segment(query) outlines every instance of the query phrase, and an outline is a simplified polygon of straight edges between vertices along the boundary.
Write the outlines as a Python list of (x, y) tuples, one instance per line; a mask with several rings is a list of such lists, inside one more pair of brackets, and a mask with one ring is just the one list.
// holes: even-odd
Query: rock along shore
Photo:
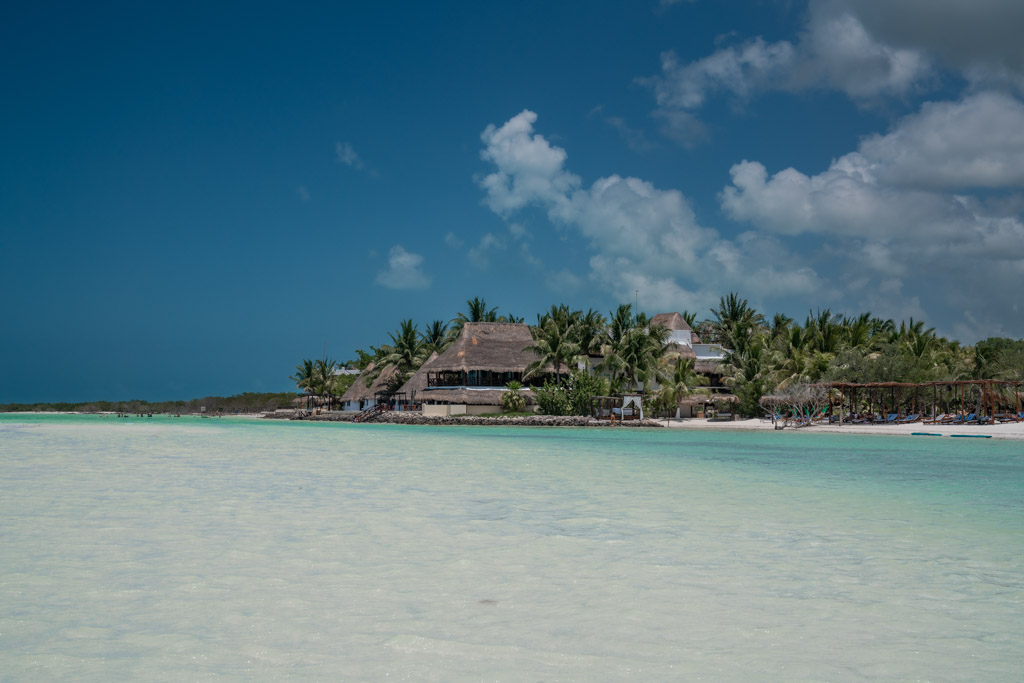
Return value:
[[(465, 415), (451, 416), (425, 416), (418, 412), (388, 412), (379, 414), (372, 419), (373, 424), (439, 425), (488, 426), (572, 427), (596, 427), (609, 428), (610, 422), (585, 416), (560, 416), (542, 415), (499, 417), (485, 417)], [(325, 412), (318, 415), (300, 412), (290, 413), (280, 412), (263, 415), (264, 419), (284, 419), (308, 421), (352, 422), (357, 414), (353, 411), (339, 412)], [(615, 427), (647, 428), (652, 427), (665, 428), (665, 423), (652, 420), (616, 422)]]

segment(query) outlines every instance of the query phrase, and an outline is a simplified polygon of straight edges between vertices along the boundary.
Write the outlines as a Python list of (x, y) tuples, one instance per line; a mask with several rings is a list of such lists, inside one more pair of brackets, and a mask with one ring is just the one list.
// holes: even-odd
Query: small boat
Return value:
[(968, 434), (952, 434), (951, 437), (956, 438), (992, 438), (992, 435)]
[(943, 435), (939, 433), (936, 433), (914, 432), (910, 435), (919, 436), (935, 436), (940, 437)]

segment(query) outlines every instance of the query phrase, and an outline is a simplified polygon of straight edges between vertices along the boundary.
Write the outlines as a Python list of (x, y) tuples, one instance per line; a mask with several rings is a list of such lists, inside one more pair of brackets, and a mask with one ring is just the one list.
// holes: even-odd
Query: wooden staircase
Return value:
[(387, 404), (379, 403), (369, 408), (362, 411), (355, 417), (353, 421), (358, 423), (365, 422), (372, 422), (382, 413), (388, 411)]

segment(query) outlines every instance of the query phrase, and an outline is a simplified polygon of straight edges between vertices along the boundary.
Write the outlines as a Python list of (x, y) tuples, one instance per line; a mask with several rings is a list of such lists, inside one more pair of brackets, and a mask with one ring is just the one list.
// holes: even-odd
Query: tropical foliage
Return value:
[[(726, 389), (737, 397), (736, 411), (747, 416), (759, 414), (762, 395), (780, 395), (818, 381), (874, 382), (889, 381), (915, 382), (985, 378), (1024, 381), (1024, 340), (989, 338), (969, 347), (942, 337), (919, 320), (896, 321), (878, 318), (867, 311), (853, 315), (838, 314), (827, 308), (811, 310), (801, 322), (780, 312), (767, 317), (737, 293), (728, 293), (700, 321), (696, 313), (685, 311), (681, 314), (705, 344), (717, 344), (727, 350), (726, 358), (711, 373), (699, 371), (692, 358), (681, 358), (669, 352), (668, 329), (652, 325), (649, 317), (626, 303), (605, 315), (591, 309), (585, 312), (560, 303), (537, 315), (531, 330), (536, 361), (527, 368), (526, 382), (543, 384), (535, 389), (541, 411), (556, 414), (582, 414), (589, 410), (589, 396), (639, 390), (647, 392), (647, 399), (669, 413), (686, 397)], [(522, 322), (522, 318), (501, 313), (476, 296), (448, 324), (434, 319), (421, 333), (412, 320), (403, 320), (386, 345), (356, 350), (358, 358), (347, 365), (364, 368), (375, 362), (375, 373), (397, 367), (392, 383), (400, 386), (434, 353), (443, 353), (467, 322)], [(318, 393), (344, 392), (345, 377), (332, 379), (334, 362), (327, 359), (302, 361), (292, 378), (303, 392)]]

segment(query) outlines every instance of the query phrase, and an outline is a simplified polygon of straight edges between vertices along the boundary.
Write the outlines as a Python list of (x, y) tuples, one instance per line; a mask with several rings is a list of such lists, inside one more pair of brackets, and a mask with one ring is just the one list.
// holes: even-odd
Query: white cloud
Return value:
[(490, 208), (500, 215), (506, 215), (531, 203), (555, 203), (565, 200), (567, 194), (579, 186), (580, 178), (565, 171), (563, 165), (567, 155), (561, 148), (553, 147), (541, 135), (532, 135), (536, 114), (526, 109), (499, 128), (488, 125), (481, 137), (485, 145), (480, 157), (496, 165), (498, 170), (478, 181), (487, 192), (487, 202)]
[[(906, 315), (922, 316), (922, 298), (902, 295), (878, 297), (880, 282), (891, 292), (902, 292), (908, 281), (917, 290), (926, 290), (934, 308), (936, 299), (960, 303), (981, 318), (1012, 307), (1024, 275), (1024, 223), (1017, 195), (1011, 195), (1001, 202), (995, 192), (1024, 188), (1024, 105), (1006, 95), (980, 92), (957, 101), (925, 104), (920, 112), (902, 119), (888, 134), (867, 137), (855, 151), (838, 158), (821, 174), (807, 175), (791, 167), (769, 175), (763, 163), (745, 160), (731, 168), (732, 182), (719, 195), (724, 212), (735, 220), (748, 222), (760, 230), (824, 241), (842, 267), (847, 284), (861, 299), (887, 302), (892, 309), (894, 297)], [(1024, 335), (1024, 319), (1009, 327)], [(982, 189), (984, 198), (964, 192)]]
[(350, 142), (336, 142), (336, 155), (339, 162), (361, 171), (364, 167), (363, 161), (355, 151)]
[[(709, 306), (725, 288), (762, 286), (767, 278), (780, 293), (807, 292), (823, 289), (812, 269), (800, 264), (775, 240), (768, 238), (758, 245), (751, 239), (734, 243), (722, 239), (716, 231), (700, 226), (687, 198), (677, 190), (661, 190), (643, 179), (613, 175), (596, 180), (588, 189), (565, 168), (566, 152), (533, 131), (536, 114), (525, 110), (502, 126), (488, 126), (482, 138), (486, 146), (481, 156), (495, 165), (496, 170), (478, 182), (486, 194), (486, 203), (497, 213), (508, 218), (514, 211), (531, 206), (544, 210), (559, 229), (576, 231), (592, 253), (590, 279), (622, 301), (631, 300), (635, 288), (643, 290), (648, 305), (696, 309)], [(763, 250), (770, 246), (782, 270), (762, 264)], [(564, 272), (550, 281), (568, 282)]]
[(432, 279), (422, 271), (423, 256), (407, 251), (400, 245), (395, 245), (389, 250), (388, 269), (378, 272), (376, 282), (381, 285), (393, 289), (423, 289), (429, 287)]
[(955, 102), (925, 103), (920, 113), (906, 118), (889, 134), (872, 136), (861, 142), (860, 151), (873, 165), (880, 180), (891, 184), (943, 189), (978, 187), (998, 188), (1007, 187), (1024, 187), (1024, 104), (1010, 96), (996, 92), (982, 92)]
[(672, 50), (662, 54), (662, 75), (639, 80), (653, 88), (658, 106), (654, 115), (664, 123), (663, 132), (683, 142), (689, 142), (704, 136), (706, 130), (694, 113), (712, 96), (721, 93), (743, 100), (760, 93), (772, 91), (797, 92), (813, 89), (833, 89), (841, 91), (863, 105), (883, 96), (900, 96), (919, 88), (933, 76), (933, 69), (925, 53), (915, 49), (895, 47), (879, 41), (870, 34), (856, 16), (840, 4), (829, 2), (812, 2), (807, 25), (796, 41), (766, 42), (761, 36), (718, 50), (704, 58), (683, 65)]
[(1024, 4), (1018, 0), (903, 0), (896, 2), (889, 0), (832, 0), (835, 4), (854, 14), (870, 33), (885, 42), (933, 55), (944, 64), (977, 84), (1008, 84), (1024, 90), (1024, 41), (1020, 40), (1021, 28), (1024, 24)]

